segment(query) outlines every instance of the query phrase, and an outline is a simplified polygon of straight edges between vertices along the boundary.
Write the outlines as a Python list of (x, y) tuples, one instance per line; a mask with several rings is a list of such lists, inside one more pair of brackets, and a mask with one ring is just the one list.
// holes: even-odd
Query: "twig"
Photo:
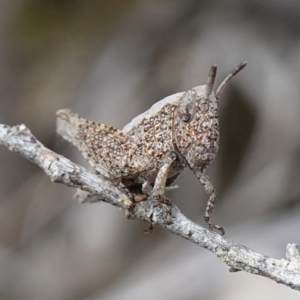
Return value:
[[(261, 275), (286, 285), (293, 289), (300, 290), (300, 255), (299, 247), (295, 244), (288, 244), (286, 250), (286, 259), (274, 259), (254, 251), (244, 246), (238, 244), (202, 227), (188, 219), (174, 204), (172, 207), (172, 217), (171, 224), (166, 222), (168, 211), (165, 206), (152, 199), (138, 202), (133, 209), (131, 216), (142, 219), (162, 227), (214, 253), (223, 261), (227, 264), (230, 272), (245, 271), (254, 274)], [(82, 167), (48, 149), (37, 140), (26, 127), (25, 125), (21, 125), (12, 127), (0, 124), (0, 144), (8, 148), (9, 150), (17, 152), (43, 169), (53, 182), (60, 183), (86, 191), (93, 196), (91, 199), (95, 200), (95, 196), (104, 201), (127, 211), (131, 203), (129, 199), (115, 186), (108, 180), (97, 175), (93, 174)]]

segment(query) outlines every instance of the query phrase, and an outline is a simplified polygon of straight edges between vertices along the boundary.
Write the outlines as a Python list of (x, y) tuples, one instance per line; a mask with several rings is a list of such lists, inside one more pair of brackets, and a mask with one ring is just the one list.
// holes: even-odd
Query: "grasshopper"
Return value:
[(210, 221), (216, 199), (216, 194), (214, 186), (207, 174), (207, 170), (217, 153), (219, 146), (218, 100), (224, 89), (235, 75), (245, 67), (247, 63), (243, 62), (227, 75), (215, 92), (213, 90), (217, 69), (216, 64), (211, 67), (206, 84), (195, 87), (188, 91), (169, 96), (153, 105), (150, 109), (136, 117), (121, 131), (111, 126), (82, 118), (68, 109), (62, 109), (57, 112), (57, 123), (58, 133), (65, 139), (77, 147), (94, 169), (103, 176), (115, 182), (128, 193), (136, 194), (139, 189), (145, 197), (150, 196), (170, 206), (171, 202), (164, 194), (185, 167), (189, 167), (201, 183), (209, 196), (205, 210), (204, 219), (209, 229), (217, 229), (223, 235), (225, 230), (219, 225), (214, 224)]

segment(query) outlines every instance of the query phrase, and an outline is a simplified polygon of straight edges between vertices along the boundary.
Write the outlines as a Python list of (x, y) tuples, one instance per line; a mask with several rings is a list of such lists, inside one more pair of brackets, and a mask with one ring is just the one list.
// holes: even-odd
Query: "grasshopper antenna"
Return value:
[(230, 72), (227, 76), (223, 81), (218, 88), (216, 92), (216, 99), (219, 99), (220, 96), (223, 91), (228, 84), (231, 79), (244, 68), (247, 64), (246, 60), (245, 62), (240, 63), (231, 73)]
[(211, 94), (212, 93), (215, 80), (217, 71), (217, 65), (213, 64), (215, 65), (212, 65), (209, 73), (205, 89), (205, 96), (204, 94), (205, 99), (209, 99), (208, 98)]
[[(215, 64), (211, 66), (208, 77), (207, 82), (205, 86), (204, 93), (204, 98), (207, 99), (208, 99), (212, 92), (216, 76), (217, 68), (217, 64), (216, 66)], [(197, 99), (195, 98), (192, 105), (192, 112), (189, 118), (188, 123), (190, 123), (193, 119), (195, 114), (196, 108), (196, 103)], [(202, 89), (202, 86), (201, 87)]]

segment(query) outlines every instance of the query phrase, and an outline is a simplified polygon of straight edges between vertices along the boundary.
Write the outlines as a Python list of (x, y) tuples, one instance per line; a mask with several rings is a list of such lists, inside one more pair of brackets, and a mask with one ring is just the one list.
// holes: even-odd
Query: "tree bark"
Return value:
[(223, 237), (216, 233), (204, 228), (188, 219), (175, 205), (172, 205), (172, 210), (171, 223), (169, 215), (168, 208), (164, 205), (150, 198), (146, 200), (138, 202), (131, 209), (131, 202), (128, 197), (111, 182), (107, 179), (91, 173), (84, 168), (72, 162), (66, 158), (48, 149), (38, 141), (24, 125), (20, 125), (11, 127), (6, 125), (0, 124), (0, 144), (12, 151), (17, 152), (43, 169), (53, 182), (60, 183), (88, 192), (91, 196), (87, 201), (103, 201), (118, 207), (127, 212), (130, 208), (130, 217), (139, 218), (160, 226), (171, 232), (184, 238), (214, 253), (224, 262), (228, 265), (229, 271), (233, 272), (240, 271), (245, 271), (254, 274), (261, 275), (288, 286), (293, 289), (300, 290), (300, 255), (299, 247), (295, 244), (288, 244), (286, 248), (286, 259), (275, 259), (259, 253)]

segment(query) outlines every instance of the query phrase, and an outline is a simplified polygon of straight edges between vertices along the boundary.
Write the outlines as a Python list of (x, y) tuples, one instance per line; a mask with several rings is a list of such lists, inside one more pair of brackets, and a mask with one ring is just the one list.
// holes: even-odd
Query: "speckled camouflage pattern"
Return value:
[(111, 126), (81, 118), (66, 108), (57, 112), (57, 119), (59, 132), (65, 139), (74, 144), (93, 167), (104, 176), (119, 183), (128, 190), (132, 192), (135, 187), (141, 187), (142, 191), (146, 185), (153, 187), (152, 192), (156, 198), (164, 203), (170, 203), (164, 195), (165, 187), (170, 185), (187, 165), (193, 171), (204, 187), (206, 191), (210, 196), (204, 217), (205, 221), (210, 228), (215, 228), (224, 233), (223, 227), (211, 224), (210, 219), (216, 197), (215, 189), (205, 172), (215, 157), (219, 146), (219, 130), (217, 98), (228, 82), (235, 74), (246, 65), (241, 63), (223, 82), (215, 94), (212, 90), (216, 73), (216, 66), (212, 66), (207, 84), (196, 87), (186, 92), (170, 96), (153, 105), (149, 110), (137, 117), (121, 131)]

